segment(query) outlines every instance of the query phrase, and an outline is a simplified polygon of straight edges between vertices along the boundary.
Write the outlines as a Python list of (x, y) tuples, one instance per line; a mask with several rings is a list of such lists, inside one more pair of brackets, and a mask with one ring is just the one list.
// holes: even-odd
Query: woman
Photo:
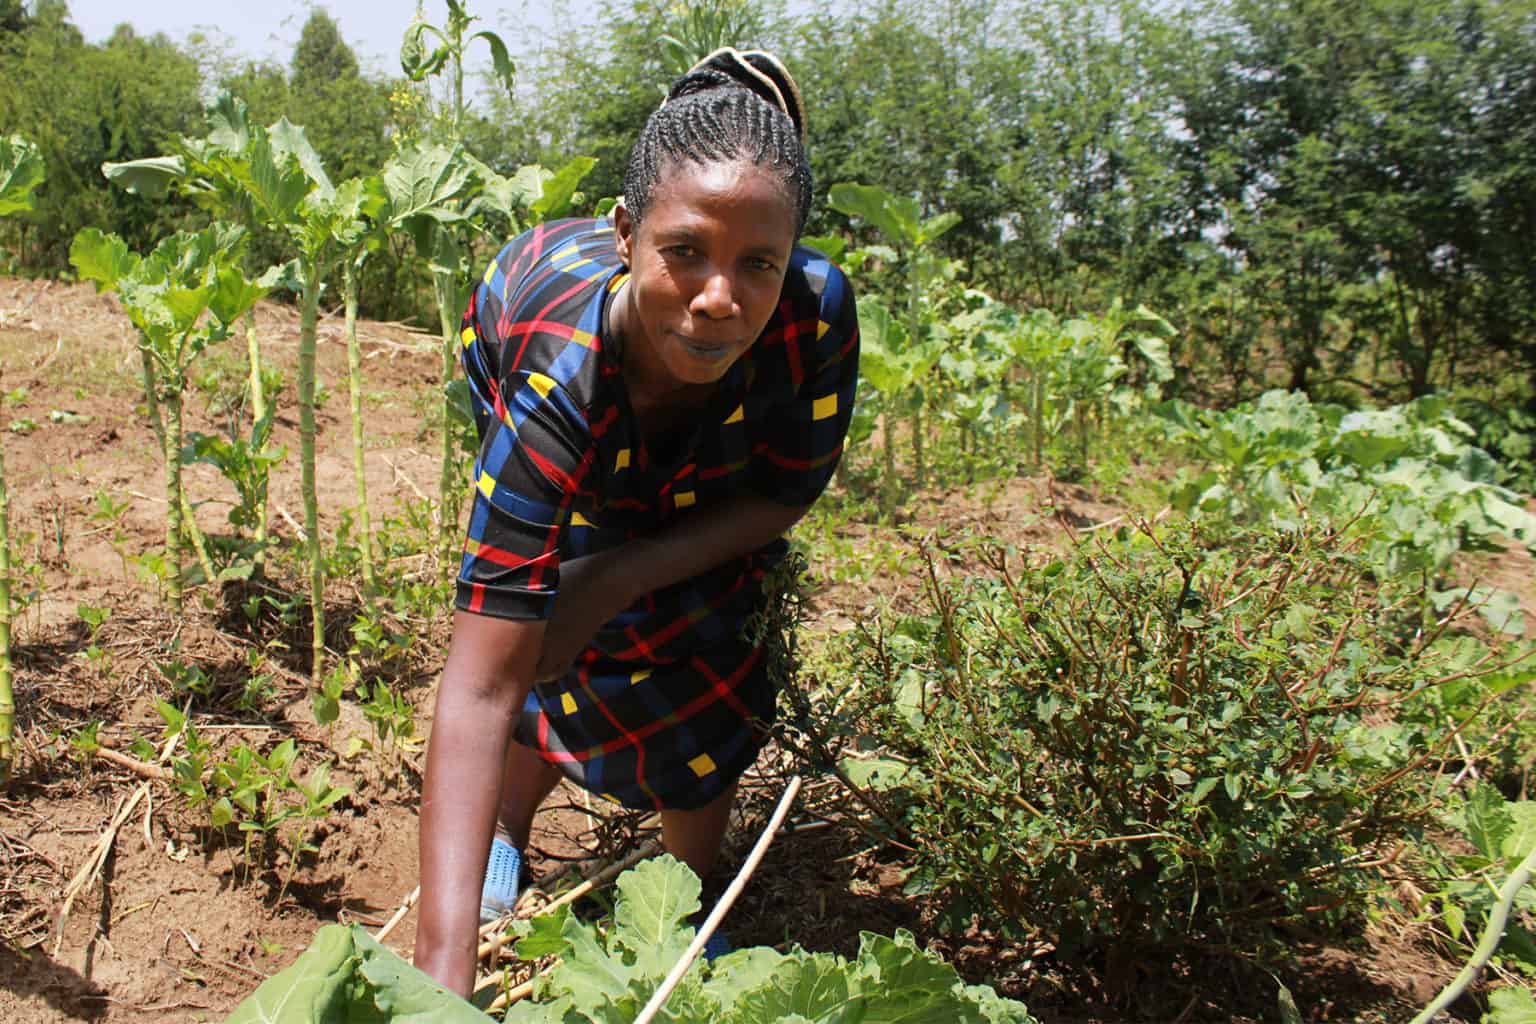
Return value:
[(624, 201), (608, 220), (564, 221), (535, 228), (506, 247), (485, 274), (465, 317), (463, 363), (477, 402), (481, 447), (454, 624), (430, 741), (420, 826), (422, 894), (415, 963), (461, 994), (472, 986), (477, 919), (511, 909), (535, 810), (562, 775), (622, 805), (660, 810), (664, 847), (706, 878), (714, 866), (739, 777), (756, 757), (775, 704), (760, 648), (743, 636), (743, 624), (763, 600), (763, 575), (784, 553), (782, 536), (824, 489), (843, 448), (857, 376), (857, 319), (848, 282), (823, 256), (796, 245), (812, 195), (799, 95), (789, 73), (769, 54), (715, 52), (677, 83), (641, 133), (626, 170)]

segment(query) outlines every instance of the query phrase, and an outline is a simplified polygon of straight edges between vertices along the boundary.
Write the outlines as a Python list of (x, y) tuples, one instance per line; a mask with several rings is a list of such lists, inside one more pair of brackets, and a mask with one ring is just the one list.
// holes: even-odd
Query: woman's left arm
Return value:
[(543, 680), (562, 675), (602, 626), (647, 593), (687, 580), (758, 549), (780, 537), (804, 515), (807, 506), (789, 506), (753, 495), (742, 495), (674, 519), (656, 533), (599, 553), (563, 562), (561, 569), (560, 594), (546, 630), (536, 678)]

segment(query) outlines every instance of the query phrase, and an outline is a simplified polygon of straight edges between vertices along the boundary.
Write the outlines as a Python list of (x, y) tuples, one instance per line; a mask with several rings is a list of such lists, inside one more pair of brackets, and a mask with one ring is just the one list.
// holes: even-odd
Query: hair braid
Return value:
[(667, 165), (685, 161), (700, 165), (741, 160), (771, 172), (780, 183), (795, 212), (794, 234), (797, 239), (808, 217), (812, 191), (811, 172), (801, 135), (805, 121), (797, 88), (782, 65), (766, 54), (719, 50), (674, 83), (664, 104), (649, 117), (630, 155), (624, 179), (625, 205), (637, 226), (643, 220)]

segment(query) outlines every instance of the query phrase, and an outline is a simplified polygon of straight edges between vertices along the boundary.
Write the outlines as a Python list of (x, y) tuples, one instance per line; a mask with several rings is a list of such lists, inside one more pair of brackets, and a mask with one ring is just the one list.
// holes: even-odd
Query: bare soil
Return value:
[[(303, 647), (307, 624), (243, 620), (240, 588), (192, 590), (183, 620), (170, 618), (133, 559), (164, 544), (165, 503), (161, 464), (145, 415), (132, 329), (111, 300), (82, 285), (0, 279), (0, 393), (14, 394), (0, 409), (13, 538), (26, 606), (15, 627), (20, 753), (15, 780), (0, 798), (0, 1022), (219, 1021), (263, 979), (289, 963), (326, 921), (380, 926), (415, 886), (419, 754), (345, 756), (351, 737), (369, 734), (355, 706), (328, 730), (314, 724)], [(1275, 991), (1243, 992), (1244, 981), (1201, 966), (1135, 973), (1132, 993), (1104, 991), (1096, 966), (1056, 963), (1047, 944), (1009, 943), (984, 933), (944, 934), (933, 926), (935, 908), (903, 895), (900, 858), (852, 828), (814, 825), (780, 838), (731, 918), (735, 942), (856, 952), (859, 931), (907, 928), (951, 957), (967, 977), (991, 982), (1048, 1021), (1275, 1020)], [(163, 726), (154, 704), (172, 691), (158, 664), (173, 657), (203, 666), (221, 698), (197, 721), (219, 750), (241, 742), (264, 750), (291, 735), (309, 764), (338, 756), (335, 782), (351, 791), (321, 824), (285, 889), (286, 858), (248, 857), (238, 838), (221, 840), (164, 785), (76, 751), (70, 740), (93, 721), (103, 743), (122, 752), (136, 736), (158, 741)], [(813, 593), (810, 635), (844, 631), (888, 604), (911, 599), (924, 584), (908, 537), (931, 536), (941, 554), (983, 536), (1025, 548), (1061, 543), (1064, 533), (1114, 525), (1127, 514), (1076, 485), (1019, 479), (912, 499), (893, 528), (853, 523), (843, 535), (868, 571)], [(368, 487), (375, 518), (422, 508), (438, 477), (437, 439), (425, 423), (437, 397), (437, 339), (399, 325), (364, 322), (360, 329), (365, 354)], [(1457, 969), (1423, 952), (1414, 935), (1382, 932), (1349, 949), (1305, 951), (1300, 974), (1288, 979), (1307, 1020), (1404, 1019)], [(593, 808), (582, 794), (561, 790), (541, 819), (532, 862), (539, 876), (570, 862), (587, 872), (629, 846), (651, 823)], [(340, 315), (320, 323), (320, 375), (330, 395), (320, 417), (319, 485), (323, 532), (332, 536), (354, 494)], [(239, 339), (209, 353), (195, 373), (187, 429), (216, 433), (228, 425), (245, 370)], [(292, 543), (300, 517), (296, 397), (291, 373), (279, 401), (277, 439), (291, 450), (272, 483), (273, 531)], [(421, 737), (430, 731), (431, 694), (447, 638), (447, 608), (418, 623), (405, 677)], [(768, 757), (749, 780), (730, 860), (738, 863), (776, 797), (788, 766)], [(225, 533), (231, 489), (212, 467), (194, 466), (186, 481), (206, 533)], [(257, 318), (267, 360), (291, 368), (297, 345), (297, 316), (286, 306), (263, 304)], [(1484, 581), (1517, 589), (1536, 624), (1536, 575), (1524, 550), (1481, 562)], [(229, 698), (251, 674), (248, 658), (278, 637), (293, 649), (270, 660), (271, 687), (254, 712), (236, 713)], [(348, 618), (361, 598), (345, 579), (331, 586), (329, 643), (345, 652)], [(105, 834), (108, 855), (66, 909), (66, 891)], [(439, 567), (424, 555), (386, 566), (392, 578), (431, 577)], [(93, 639), (80, 608), (108, 608), (111, 616)], [(415, 925), (409, 915), (389, 943), (408, 954)]]

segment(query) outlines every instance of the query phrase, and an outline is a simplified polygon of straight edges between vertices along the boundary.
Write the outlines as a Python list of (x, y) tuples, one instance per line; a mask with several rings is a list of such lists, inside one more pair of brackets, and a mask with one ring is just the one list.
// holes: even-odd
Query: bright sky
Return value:
[[(288, 62), (311, 8), (322, 7), (337, 21), (342, 35), (365, 68), (398, 75), (398, 52), (402, 34), (416, 10), (416, 0), (266, 0), (260, 3), (209, 2), (205, 0), (140, 0), (127, 6), (119, 0), (67, 0), (72, 21), (91, 43), (106, 40), (116, 25), (127, 20), (140, 35), (163, 33), (180, 43), (196, 32), (226, 48), (232, 56)], [(470, 31), (489, 28), (501, 36), (515, 57), (535, 50), (539, 33), (596, 19), (594, 0), (469, 0), (469, 10), (480, 17)], [(428, 22), (440, 23), (446, 20), (447, 5), (439, 0), (429, 0), (423, 5)], [(486, 63), (484, 43), (475, 43), (470, 52), (476, 65)]]

